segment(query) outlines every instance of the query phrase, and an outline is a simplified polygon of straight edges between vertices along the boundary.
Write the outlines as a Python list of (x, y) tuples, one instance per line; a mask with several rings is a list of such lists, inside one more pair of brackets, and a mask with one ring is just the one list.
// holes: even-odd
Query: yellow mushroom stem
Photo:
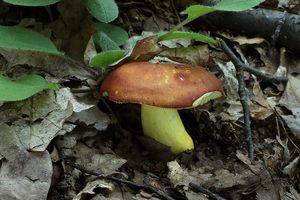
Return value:
[(144, 134), (165, 145), (170, 147), (173, 154), (178, 154), (185, 151), (194, 149), (194, 144), (192, 139), (186, 131), (177, 110), (170, 108), (164, 108), (146, 105), (141, 105), (141, 113), (142, 125)]
[[(150, 137), (163, 144), (170, 147), (173, 154), (177, 154), (181, 153), (185, 151), (194, 149), (194, 144), (192, 139), (186, 131), (179, 115), (177, 109), (168, 108), (164, 108), (147, 105), (142, 104), (141, 109), (141, 117), (144, 134)], [(223, 94), (219, 91), (213, 91), (205, 94), (200, 97), (194, 101), (192, 107), (196, 107), (204, 104), (213, 99), (219, 98)]]

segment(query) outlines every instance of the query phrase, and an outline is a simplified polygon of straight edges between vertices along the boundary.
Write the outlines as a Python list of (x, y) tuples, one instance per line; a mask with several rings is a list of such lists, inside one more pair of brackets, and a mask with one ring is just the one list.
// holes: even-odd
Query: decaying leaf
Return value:
[(294, 177), (296, 169), (298, 168), (298, 164), (299, 162), (300, 156), (297, 157), (288, 164), (288, 165), (284, 167), (283, 172), (285, 174), (291, 176), (289, 177)]
[(292, 115), (282, 115), (282, 117), (285, 121), (287, 125), (291, 130), (296, 137), (300, 138), (300, 86), (299, 88), (300, 82), (300, 77), (295, 77), (289, 74), (288, 78), (289, 80), (286, 87), (285, 91), (280, 100), (279, 104), (284, 106), (289, 109), (292, 113)]
[(115, 154), (99, 154), (96, 149), (90, 148), (85, 145), (81, 144), (83, 143), (79, 143), (74, 147), (74, 151), (76, 151), (76, 157), (77, 163), (83, 166), (92, 171), (94, 171), (98, 173), (102, 173), (104, 175), (109, 175), (117, 171), (122, 165), (126, 163), (126, 160), (121, 158)]
[(88, 194), (92, 195), (95, 194), (95, 189), (101, 189), (102, 193), (103, 191), (103, 196), (106, 196), (114, 190), (114, 186), (112, 183), (105, 180), (99, 178), (93, 181), (87, 183), (87, 184), (82, 191), (79, 192), (75, 198), (72, 199), (75, 200), (84, 200), (86, 195)]
[[(201, 168), (188, 170), (181, 167), (176, 161), (173, 161), (168, 163), (169, 172), (168, 177), (172, 183), (176, 186), (184, 186), (188, 187), (189, 182), (193, 182), (202, 185), (208, 188), (214, 187), (218, 190), (227, 189), (234, 187), (239, 187), (243, 186), (245, 187), (250, 184), (251, 181), (257, 181), (252, 178), (256, 176), (249, 170), (245, 169), (237, 174), (237, 172), (233, 173), (226, 169), (218, 169), (212, 170), (212, 173), (205, 172), (209, 166), (206, 166)], [(210, 167), (213, 168), (213, 166)]]
[(19, 134), (11, 127), (1, 120), (0, 127), (0, 139), (0, 153), (1, 157), (0, 164), (0, 199), (11, 200), (9, 199), (19, 200), (30, 199), (35, 200), (46, 199), (50, 185), (52, 173), (52, 165), (49, 153), (47, 151), (39, 152), (31, 152), (27, 150), (27, 145), (23, 143), (23, 141)]
[(238, 82), (236, 76), (236, 71), (234, 65), (230, 62), (224, 65), (220, 63), (218, 63), (218, 65), (222, 72), (224, 76), (224, 80), (222, 80), (222, 82), (226, 92), (226, 102), (229, 106), (224, 112), (219, 115), (222, 117), (223, 121), (236, 121), (243, 116), (242, 108), (241, 104), (239, 100), (238, 87)]
[(102, 131), (106, 129), (110, 122), (110, 120), (108, 116), (104, 113), (99, 110), (98, 107), (94, 106), (94, 107), (84, 110), (80, 112), (73, 113), (73, 114), (69, 119), (68, 117), (68, 121), (70, 121), (74, 123), (77, 122), (82, 122), (88, 126), (94, 126), (97, 130)]
[(182, 63), (189, 63), (195, 65), (206, 65), (209, 59), (209, 50), (207, 45), (201, 45), (199, 46), (195, 46), (183, 48), (178, 48), (168, 49), (160, 53), (160, 56), (164, 56), (169, 58), (175, 61)]
[(66, 57), (60, 56), (39, 52), (23, 51), (19, 50), (7, 49), (0, 49), (0, 54), (7, 60), (8, 64), (4, 66), (0, 66), (0, 71), (5, 73), (12, 72), (17, 75), (22, 74), (28, 69), (23, 70), (19, 65), (27, 65), (58, 78), (63, 78), (73, 76), (83, 79), (89, 78), (89, 82), (93, 82), (93, 77), (90, 72), (86, 70), (85, 66), (81, 63)]
[(253, 88), (253, 93), (254, 97), (251, 102), (249, 106), (250, 106), (250, 111), (251, 117), (252, 117), (257, 120), (264, 120), (273, 114), (273, 109), (267, 100), (262, 91), (258, 82), (255, 82)]
[(88, 42), (91, 36), (96, 30), (95, 25), (93, 22), (93, 18), (88, 12), (85, 7), (80, 0), (65, 0), (59, 2), (57, 6), (58, 12), (60, 13), (59, 18), (50, 24), (49, 27), (53, 32), (53, 34), (56, 39), (56, 45), (69, 56), (76, 60), (82, 60), (85, 49)]
[(10, 103), (6, 103), (2, 108), (0, 118), (2, 122), (10, 124), (10, 129), (16, 132), (26, 149), (33, 151), (45, 151), (48, 145), (51, 141), (58, 133), (62, 134), (61, 130), (66, 119), (71, 116), (73, 112), (84, 110), (94, 106), (80, 103), (81, 102), (76, 101), (70, 90), (65, 88), (56, 92), (54, 91), (45, 91), (36, 95), (29, 99), (22, 101)]

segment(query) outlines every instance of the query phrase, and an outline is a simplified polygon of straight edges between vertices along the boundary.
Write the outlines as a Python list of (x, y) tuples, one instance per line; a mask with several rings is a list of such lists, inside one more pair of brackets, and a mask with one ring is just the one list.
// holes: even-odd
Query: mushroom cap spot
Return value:
[[(107, 75), (100, 88), (100, 94), (108, 94), (108, 98), (113, 101), (121, 103), (136, 103), (168, 108), (185, 108), (194, 107), (214, 98), (220, 97), (224, 94), (223, 87), (219, 79), (214, 74), (199, 66), (195, 66), (179, 64), (155, 64), (147, 62), (135, 62), (125, 64), (115, 69)], [(206, 93), (211, 93), (212, 95), (205, 95)], [(205, 96), (201, 99), (203, 95)]]

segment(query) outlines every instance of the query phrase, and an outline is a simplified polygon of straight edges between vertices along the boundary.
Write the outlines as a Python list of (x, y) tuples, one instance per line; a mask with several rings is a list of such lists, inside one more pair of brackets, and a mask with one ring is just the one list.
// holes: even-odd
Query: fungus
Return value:
[(177, 154), (188, 150), (192, 150), (194, 146), (192, 139), (186, 131), (178, 113), (177, 109), (182, 109), (191, 108), (202, 105), (211, 100), (222, 96), (224, 93), (222, 85), (219, 79), (212, 73), (208, 71), (203, 67), (180, 64), (155, 64), (147, 62), (135, 62), (125, 64), (115, 69), (107, 75), (100, 88), (100, 94), (117, 103), (134, 103), (141, 104), (141, 117), (144, 134), (171, 148), (172, 153)]

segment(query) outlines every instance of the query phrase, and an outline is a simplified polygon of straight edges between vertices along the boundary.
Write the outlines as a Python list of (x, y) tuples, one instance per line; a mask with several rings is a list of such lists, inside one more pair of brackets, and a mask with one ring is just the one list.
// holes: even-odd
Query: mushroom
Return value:
[(194, 148), (193, 141), (185, 129), (177, 110), (178, 109), (192, 108), (204, 104), (210, 100), (220, 97), (224, 94), (223, 88), (219, 79), (212, 73), (208, 71), (203, 67), (180, 64), (155, 64), (147, 62), (134, 62), (125, 64), (115, 69), (107, 75), (100, 88), (100, 94), (107, 97), (111, 100), (118, 103), (134, 103), (141, 104), (141, 117), (144, 134), (171, 148), (172, 153), (177, 154)]

